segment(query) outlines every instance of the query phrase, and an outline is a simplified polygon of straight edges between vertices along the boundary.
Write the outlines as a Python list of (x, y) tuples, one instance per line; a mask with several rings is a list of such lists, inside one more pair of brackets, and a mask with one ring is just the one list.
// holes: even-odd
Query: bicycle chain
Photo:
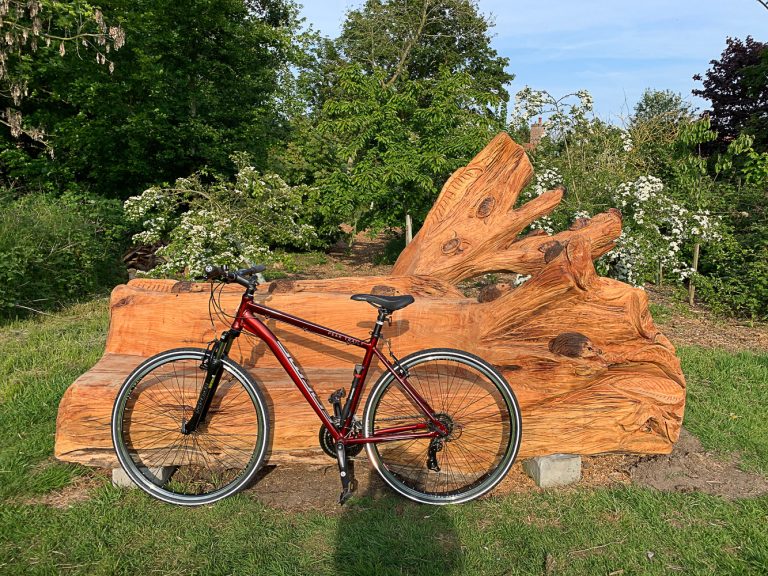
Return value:
[(414, 414), (416, 415), (412, 415), (393, 417), (377, 419), (378, 422), (385, 421), (394, 421), (410, 419), (415, 419), (426, 420), (423, 416), (419, 414)]

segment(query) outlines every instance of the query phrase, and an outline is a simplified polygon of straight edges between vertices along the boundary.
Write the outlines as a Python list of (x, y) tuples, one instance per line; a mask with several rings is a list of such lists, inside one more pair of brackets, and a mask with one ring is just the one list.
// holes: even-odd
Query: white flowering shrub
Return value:
[[(520, 200), (523, 203), (528, 201), (542, 194), (547, 191), (562, 185), (563, 179), (557, 169), (553, 168), (545, 168), (535, 174), (532, 188), (528, 187), (521, 193)], [(530, 229), (540, 229), (549, 234), (553, 234), (556, 227), (556, 224), (551, 216), (544, 215), (530, 224)]]
[(313, 227), (301, 222), (302, 200), (310, 190), (304, 186), (291, 187), (275, 174), (262, 174), (245, 163), (243, 157), (237, 157), (238, 171), (233, 182), (217, 179), (211, 184), (205, 184), (199, 174), (177, 180), (171, 188), (153, 187), (127, 200), (123, 207), (129, 221), (143, 229), (132, 237), (135, 244), (163, 244), (156, 253), (163, 262), (149, 273), (153, 276), (200, 275), (205, 265), (211, 263), (240, 267), (274, 260), (271, 249), (276, 246), (289, 246), (308, 249), (316, 237)]
[(624, 152), (630, 152), (634, 149), (634, 145), (631, 133), (625, 129), (620, 129), (620, 136), (622, 143), (622, 148)]
[(673, 199), (665, 190), (663, 182), (654, 176), (642, 176), (634, 181), (621, 184), (612, 195), (617, 207), (621, 209), (623, 217), (622, 233), (617, 242), (617, 247), (603, 258), (609, 269), (610, 275), (634, 285), (639, 285), (653, 278), (659, 266), (674, 273), (682, 280), (690, 277), (692, 271), (689, 265), (682, 261), (681, 251), (686, 240), (705, 242), (716, 240), (720, 237), (720, 219), (710, 215), (709, 211), (692, 213)]

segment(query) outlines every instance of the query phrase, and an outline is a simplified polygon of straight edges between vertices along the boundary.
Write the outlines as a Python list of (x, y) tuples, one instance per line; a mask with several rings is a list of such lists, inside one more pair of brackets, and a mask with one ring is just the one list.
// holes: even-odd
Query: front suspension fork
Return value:
[(233, 341), (240, 333), (231, 329), (223, 332), (220, 338), (213, 341), (206, 352), (199, 368), (206, 370), (206, 376), (190, 420), (182, 422), (181, 430), (182, 434), (187, 435), (192, 433), (204, 422), (223, 373), (223, 359), (230, 351)]

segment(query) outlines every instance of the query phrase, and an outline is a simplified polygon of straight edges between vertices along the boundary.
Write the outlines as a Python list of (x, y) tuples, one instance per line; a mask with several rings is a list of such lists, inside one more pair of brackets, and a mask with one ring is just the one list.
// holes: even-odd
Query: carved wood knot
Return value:
[(171, 288), (171, 293), (180, 293), (191, 292), (192, 290), (193, 283), (189, 281), (177, 281)]
[(581, 229), (587, 226), (590, 222), (591, 218), (578, 218), (571, 223), (570, 227), (569, 225), (569, 230), (574, 231)]
[(551, 240), (541, 245), (538, 250), (544, 253), (544, 262), (548, 263), (555, 259), (563, 250), (565, 246), (560, 242), (555, 240)]
[(495, 205), (496, 201), (493, 196), (486, 196), (480, 203), (476, 211), (476, 216), (482, 219), (488, 217), (491, 213)]
[(486, 303), (497, 299), (504, 294), (510, 291), (512, 287), (507, 283), (499, 283), (483, 287), (480, 291), (477, 298), (479, 303)]
[(448, 255), (458, 252), (461, 252), (460, 248), (461, 244), (461, 239), (455, 235), (454, 237), (447, 241), (442, 245), (441, 250), (443, 254)]
[(572, 332), (566, 332), (558, 335), (550, 341), (548, 347), (550, 352), (560, 355), (573, 358), (585, 358), (598, 356), (602, 356), (602, 350), (596, 347), (587, 336), (580, 333)]
[(398, 294), (398, 291), (394, 287), (386, 285), (375, 285), (371, 290), (371, 294), (375, 295), (384, 296), (393, 296)]
[(271, 282), (268, 289), (268, 294), (277, 293), (288, 293), (293, 292), (294, 288), (294, 281), (290, 280), (276, 280)]
[(116, 302), (112, 305), (112, 309), (118, 309), (128, 305), (133, 301), (134, 297), (132, 296), (127, 296), (120, 299), (120, 300)]

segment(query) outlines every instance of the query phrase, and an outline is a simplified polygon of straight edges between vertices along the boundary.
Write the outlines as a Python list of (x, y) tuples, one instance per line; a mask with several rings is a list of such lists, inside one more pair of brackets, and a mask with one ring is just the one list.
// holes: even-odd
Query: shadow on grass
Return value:
[(395, 494), (377, 477), (372, 477), (369, 485), (348, 502), (338, 523), (334, 556), (336, 574), (371, 574), (382, 575), (393, 574), (446, 575), (461, 572), (463, 560), (460, 540), (449, 508), (417, 504)]

